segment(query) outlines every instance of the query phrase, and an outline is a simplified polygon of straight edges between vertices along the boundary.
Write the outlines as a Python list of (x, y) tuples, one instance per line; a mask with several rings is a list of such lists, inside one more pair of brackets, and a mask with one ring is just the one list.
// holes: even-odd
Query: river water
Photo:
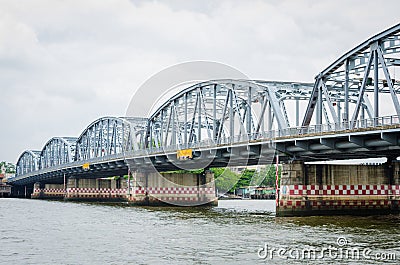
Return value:
[[(274, 201), (262, 200), (220, 200), (218, 207), (200, 208), (135, 207), (122, 205), (96, 204), (20, 199), (0, 199), (0, 264), (240, 264), (380, 264), (381, 260), (394, 264), (400, 264), (400, 250), (399, 215), (367, 217), (314, 217), (280, 218), (275, 217)], [(358, 250), (359, 256), (354, 252), (348, 252), (348, 249)]]

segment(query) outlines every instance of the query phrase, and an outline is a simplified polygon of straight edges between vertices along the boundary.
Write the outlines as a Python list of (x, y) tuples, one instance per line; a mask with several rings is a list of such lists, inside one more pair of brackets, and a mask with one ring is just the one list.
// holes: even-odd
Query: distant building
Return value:
[(237, 194), (235, 195), (245, 198), (250, 198), (252, 194), (253, 196), (255, 193), (255, 189), (258, 188), (254, 186), (251, 186), (247, 187), (243, 187), (236, 189), (235, 193)]
[(5, 174), (1, 173), (0, 176), (0, 198), (2, 197), (6, 197), (10, 196), (11, 192), (11, 186), (6, 184), (4, 181), (5, 181), (7, 177), (11, 176), (13, 174)]
[(275, 188), (271, 187), (263, 187), (251, 186), (247, 186), (249, 187), (244, 187), (236, 189), (235, 191), (236, 195), (243, 198), (260, 199), (274, 199), (275, 197)]

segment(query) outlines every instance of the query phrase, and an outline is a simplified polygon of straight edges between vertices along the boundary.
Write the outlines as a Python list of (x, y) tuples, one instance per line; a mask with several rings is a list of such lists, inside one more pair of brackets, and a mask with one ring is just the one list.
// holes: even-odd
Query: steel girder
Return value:
[[(400, 65), (400, 23), (372, 37), (351, 50), (339, 58), (324, 70), (316, 76), (312, 94), (303, 121), (302, 125), (306, 126), (310, 125), (315, 109), (316, 111), (315, 124), (321, 124), (330, 122), (346, 126), (350, 128), (354, 128), (357, 122), (362, 122), (365, 118), (364, 110), (370, 119), (377, 119), (382, 111), (390, 106), (393, 110), (385, 116), (394, 115), (400, 116), (400, 107), (397, 94), (400, 94), (400, 82), (394, 79), (396, 71)], [(385, 99), (385, 106), (380, 106), (379, 99), (385, 94), (390, 94), (389, 98)], [(329, 110), (328, 120), (323, 121), (323, 110), (324, 108)], [(373, 98), (373, 104), (369, 103), (369, 98)]]
[(71, 137), (54, 137), (47, 142), (43, 148), (40, 154), (40, 169), (42, 169), (67, 163), (73, 162), (75, 157), (75, 149), (77, 138)]
[(143, 118), (127, 118), (103, 117), (90, 124), (82, 133), (76, 142), (76, 146), (75, 161), (81, 161), (99, 157), (123, 153), (127, 151), (137, 150), (143, 147), (140, 145), (144, 142), (143, 138), (144, 138), (147, 119)]
[(39, 170), (40, 151), (27, 150), (22, 153), (17, 161), (16, 168), (16, 175), (20, 175)]
[[(261, 132), (275, 128), (283, 131), (291, 125), (285, 107), (285, 100), (308, 100), (312, 90), (312, 84), (301, 83), (248, 80), (232, 80), (228, 79), (202, 82), (191, 86), (184, 89), (171, 98), (155, 111), (149, 119), (145, 146), (150, 149), (155, 148), (163, 148), (175, 146), (179, 148), (188, 148), (199, 142), (207, 140), (216, 143), (244, 139), (250, 139)], [(297, 117), (301, 116), (297, 113)]]

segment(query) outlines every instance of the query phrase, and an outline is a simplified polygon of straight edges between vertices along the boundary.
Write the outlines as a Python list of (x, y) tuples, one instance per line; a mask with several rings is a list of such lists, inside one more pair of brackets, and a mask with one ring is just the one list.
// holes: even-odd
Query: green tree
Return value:
[[(219, 192), (220, 193), (224, 193), (229, 191), (232, 192), (236, 188), (235, 184), (239, 181), (240, 177), (240, 175), (233, 172), (230, 169), (226, 168), (210, 168), (210, 170), (214, 173), (215, 183), (216, 188)], [(199, 174), (204, 172), (204, 169), (200, 169), (198, 170), (183, 170), (169, 171), (165, 173), (188, 173)]]
[[(230, 169), (226, 168), (209, 168), (214, 173), (215, 183), (216, 187), (220, 193), (231, 192), (238, 188), (241, 188), (249, 186), (268, 186), (275, 187), (275, 165), (270, 165), (260, 169), (260, 172), (252, 169), (247, 169), (243, 170), (241, 174), (234, 173)], [(199, 174), (204, 172), (204, 169), (200, 169), (198, 170), (183, 170), (169, 171), (165, 173), (190, 173)], [(279, 165), (279, 178), (281, 173), (281, 168)]]
[[(260, 171), (260, 175), (261, 173), (263, 177), (264, 178), (262, 182), (261, 181), (260, 186), (266, 186), (275, 187), (276, 183), (276, 169), (275, 165), (271, 165), (267, 167)], [(281, 171), (281, 166), (278, 166), (278, 178), (280, 181)]]
[(229, 191), (233, 191), (235, 187), (235, 185), (240, 178), (240, 175), (233, 172), (230, 169), (226, 168), (212, 168), (211, 170), (214, 174), (215, 181), (215, 185), (218, 190), (220, 193), (224, 193)]
[(5, 173), (9, 173), (14, 174), (15, 172), (15, 165), (11, 163), (5, 161), (1, 161), (3, 162), (0, 162), (0, 169), (4, 167), (3, 166), (5, 167), (6, 171)]
[(248, 186), (250, 186), (251, 182), (256, 171), (252, 169), (246, 169), (244, 170), (243, 170), (240, 176), (240, 178), (238, 182), (236, 183), (235, 188), (242, 188)]

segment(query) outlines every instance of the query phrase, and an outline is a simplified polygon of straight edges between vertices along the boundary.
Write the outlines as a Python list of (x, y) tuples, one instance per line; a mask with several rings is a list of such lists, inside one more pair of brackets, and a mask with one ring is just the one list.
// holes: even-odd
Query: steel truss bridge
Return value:
[[(302, 159), (306, 161), (374, 157), (388, 157), (393, 159), (400, 155), (399, 135), (400, 131), (400, 107), (398, 97), (400, 93), (400, 83), (396, 78), (400, 64), (400, 23), (372, 37), (346, 53), (317, 75), (314, 83), (281, 82), (254, 80), (214, 80), (202, 82), (185, 88), (167, 100), (149, 117), (103, 117), (91, 123), (78, 138), (68, 137), (54, 137), (47, 142), (41, 151), (27, 150), (18, 158), (16, 175), (8, 180), (10, 184), (25, 185), (37, 182), (62, 183), (64, 176), (94, 178), (127, 174), (129, 170), (145, 170), (152, 167), (160, 171), (173, 170), (179, 168), (187, 169), (244, 165), (270, 162), (276, 151), (283, 160)], [(177, 160), (177, 150), (192, 149), (193, 159)], [(83, 169), (82, 164), (90, 165), (88, 169)]]

